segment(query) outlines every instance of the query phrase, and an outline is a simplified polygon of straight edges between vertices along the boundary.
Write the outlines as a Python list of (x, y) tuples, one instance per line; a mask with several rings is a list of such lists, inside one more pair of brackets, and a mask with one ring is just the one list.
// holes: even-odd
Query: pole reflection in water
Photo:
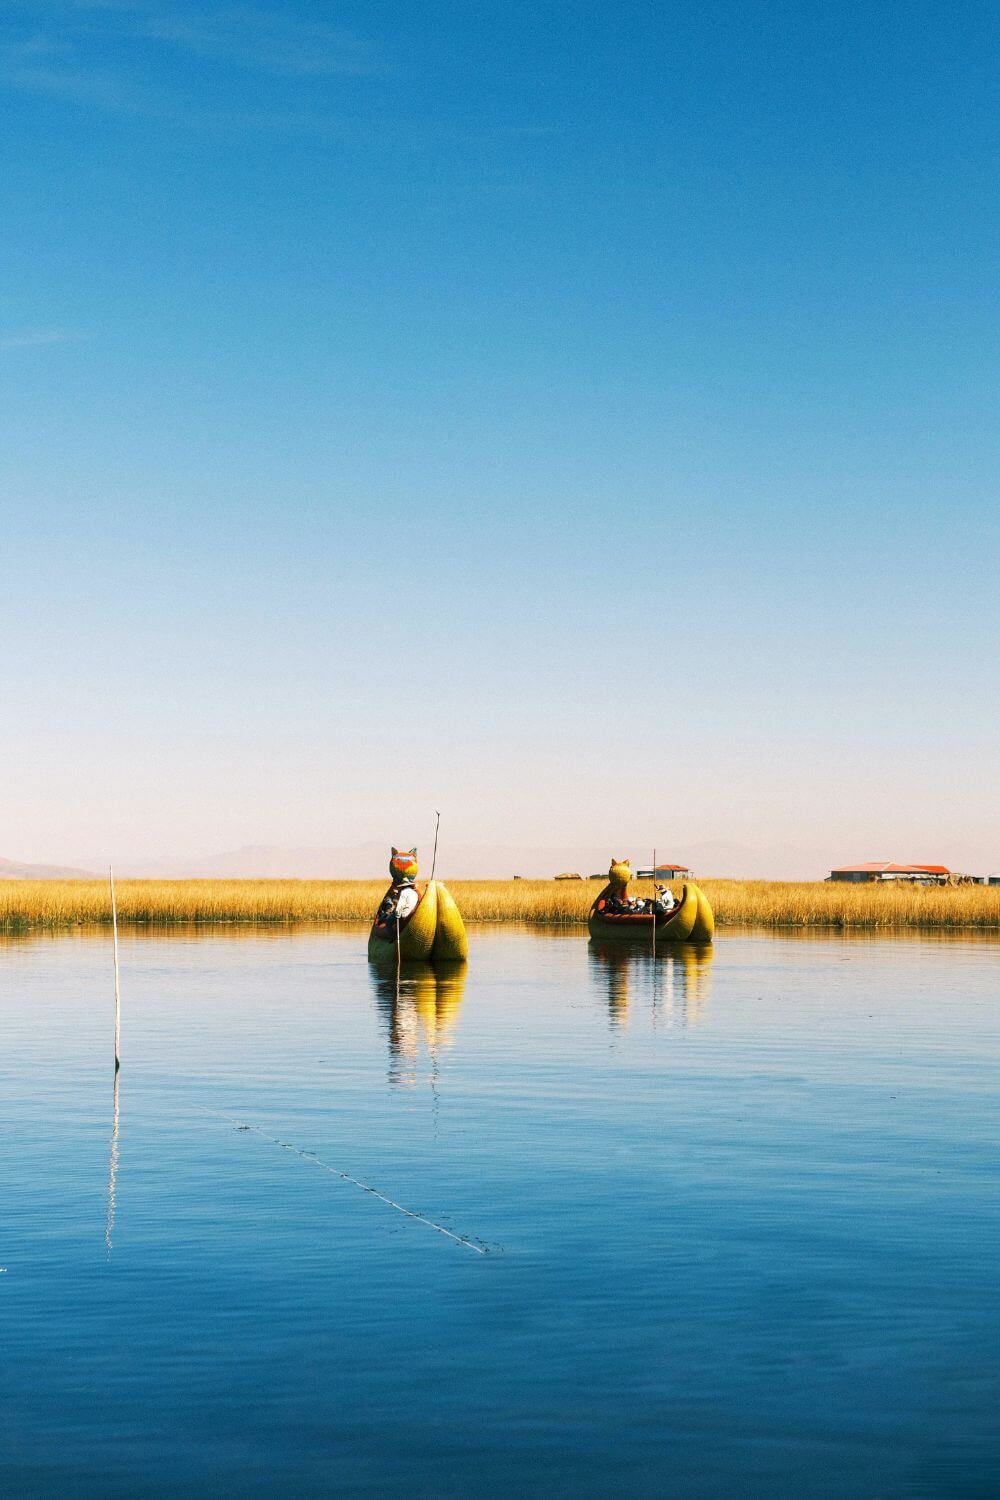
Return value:
[(117, 1067), (114, 1074), (113, 1095), (113, 1110), (112, 1129), (110, 1141), (106, 1223), (105, 1228), (105, 1243), (109, 1255), (113, 1247), (112, 1237), (115, 1223), (117, 1177), (119, 1158), (119, 1135), (120, 1075)]
[(416, 1085), (421, 1035), (427, 1053), (435, 1069), (439, 1050), (450, 1045), (466, 985), (467, 965), (463, 964), (437, 970), (425, 964), (408, 970), (404, 965), (399, 975), (370, 969), (377, 1007), (385, 1025), (389, 1052), (388, 1078), (391, 1084)]
[(591, 940), (588, 945), (589, 964), (591, 975), (608, 1008), (609, 1023), (614, 1031), (627, 1028), (632, 1002), (647, 1003), (654, 1026), (661, 1022), (684, 1027), (696, 1025), (710, 997), (714, 946), (708, 945), (662, 943), (654, 954), (649, 947)]

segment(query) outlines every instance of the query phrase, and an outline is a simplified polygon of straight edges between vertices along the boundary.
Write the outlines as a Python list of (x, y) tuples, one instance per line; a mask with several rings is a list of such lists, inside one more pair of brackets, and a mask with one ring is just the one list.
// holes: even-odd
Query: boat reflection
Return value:
[(369, 970), (377, 1007), (385, 1025), (389, 1055), (389, 1082), (412, 1086), (416, 1082), (421, 1038), (432, 1063), (436, 1064), (439, 1051), (450, 1045), (464, 995), (468, 966), (462, 964), (435, 969), (424, 963), (408, 969), (405, 965), (399, 974)]
[(665, 944), (654, 953), (651, 948), (637, 948), (628, 944), (591, 940), (588, 946), (590, 972), (596, 987), (603, 992), (612, 1030), (623, 1030), (628, 1025), (630, 1008), (633, 1003), (647, 1004), (653, 1023), (685, 1027), (696, 1025), (710, 997), (714, 947), (710, 944)]

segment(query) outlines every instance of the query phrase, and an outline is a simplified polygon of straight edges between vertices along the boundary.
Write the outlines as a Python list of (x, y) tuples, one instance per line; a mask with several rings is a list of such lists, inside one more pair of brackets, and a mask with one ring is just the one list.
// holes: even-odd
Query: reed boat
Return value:
[(714, 934), (714, 914), (705, 893), (693, 882), (686, 882), (682, 887), (679, 901), (672, 911), (665, 913), (611, 913), (603, 910), (611, 887), (606, 887), (594, 901), (588, 920), (588, 928), (592, 938), (652, 943), (654, 924), (656, 941), (706, 943), (712, 942)]
[(368, 940), (368, 959), (386, 967), (398, 962), (431, 961), (438, 963), (461, 963), (468, 959), (468, 941), (463, 921), (456, 903), (443, 882), (432, 880), (424, 885), (415, 887), (418, 897), (417, 905), (399, 925), (398, 944), (395, 922), (373, 923)]
[(454, 899), (443, 882), (433, 882), (437, 888), (437, 927), (431, 956), (435, 963), (451, 964), (464, 963), (468, 958), (468, 940), (462, 916)]

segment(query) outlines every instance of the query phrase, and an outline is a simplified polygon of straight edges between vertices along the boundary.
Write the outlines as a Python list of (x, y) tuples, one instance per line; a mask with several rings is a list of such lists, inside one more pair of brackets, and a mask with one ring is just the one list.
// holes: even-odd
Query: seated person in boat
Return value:
[(626, 859), (612, 859), (608, 874), (608, 885), (598, 899), (596, 908), (599, 913), (606, 916), (635, 915), (642, 914), (647, 904), (638, 898), (629, 898), (627, 891), (628, 883), (631, 878), (630, 862)]
[(656, 893), (653, 900), (629, 897), (627, 889), (631, 876), (630, 861), (613, 859), (609, 871), (609, 883), (598, 899), (596, 906), (597, 912), (604, 916), (626, 916), (651, 915), (656, 917), (668, 915), (677, 905), (670, 888), (656, 884), (655, 889)]
[(648, 904), (651, 911), (657, 916), (669, 914), (678, 904), (670, 888), (659, 884), (655, 884), (655, 890), (656, 894), (652, 901)]
[(405, 922), (415, 909), (420, 899), (414, 883), (418, 872), (417, 850), (399, 851), (393, 846), (389, 866), (392, 883), (383, 898), (376, 915), (375, 922), (378, 927)]

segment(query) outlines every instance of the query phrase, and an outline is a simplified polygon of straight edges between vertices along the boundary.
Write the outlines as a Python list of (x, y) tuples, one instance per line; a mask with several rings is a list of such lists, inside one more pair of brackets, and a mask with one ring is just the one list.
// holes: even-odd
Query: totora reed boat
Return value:
[(627, 897), (627, 889), (632, 872), (627, 861), (613, 861), (609, 873), (609, 880), (592, 905), (588, 920), (588, 928), (592, 938), (652, 942), (654, 925), (656, 941), (712, 943), (714, 935), (714, 912), (704, 892), (692, 881), (684, 882), (678, 899), (669, 904), (658, 898), (651, 901)]
[(393, 965), (398, 962), (429, 961), (446, 964), (466, 962), (468, 956), (468, 941), (463, 921), (456, 903), (443, 882), (432, 880), (420, 888), (415, 879), (418, 869), (415, 849), (401, 853), (393, 848), (390, 863), (392, 882), (381, 903), (370, 932), (368, 946), (368, 960), (381, 965)]

